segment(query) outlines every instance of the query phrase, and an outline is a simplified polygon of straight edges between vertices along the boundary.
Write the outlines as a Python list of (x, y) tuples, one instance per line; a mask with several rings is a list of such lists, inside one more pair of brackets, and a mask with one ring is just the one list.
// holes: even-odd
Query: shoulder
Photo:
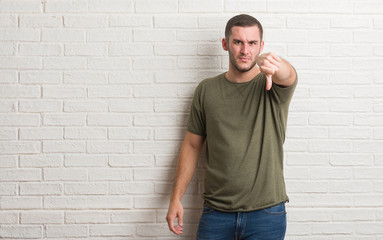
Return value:
[(214, 87), (221, 82), (224, 75), (224, 73), (221, 73), (221, 74), (208, 78), (207, 78), (203, 80), (198, 84), (197, 89), (202, 89), (208, 87)]

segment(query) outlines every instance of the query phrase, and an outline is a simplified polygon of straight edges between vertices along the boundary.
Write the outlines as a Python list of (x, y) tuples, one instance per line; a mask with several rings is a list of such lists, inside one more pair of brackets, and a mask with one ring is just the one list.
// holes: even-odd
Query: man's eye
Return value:
[(242, 42), (238, 41), (234, 41), (234, 44), (240, 44)]
[(256, 45), (256, 42), (250, 42), (249, 45)]

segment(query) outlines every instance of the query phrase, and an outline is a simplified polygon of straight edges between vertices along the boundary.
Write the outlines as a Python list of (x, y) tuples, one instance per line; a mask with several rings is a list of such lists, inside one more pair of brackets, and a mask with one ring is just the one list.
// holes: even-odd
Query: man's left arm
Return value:
[(274, 83), (281, 86), (287, 87), (293, 85), (296, 79), (296, 73), (294, 69), (290, 63), (284, 59), (278, 56), (273, 53), (266, 53), (259, 56), (257, 60), (257, 64), (262, 72), (266, 75), (267, 81), (266, 86), (266, 90), (270, 90), (273, 82)]

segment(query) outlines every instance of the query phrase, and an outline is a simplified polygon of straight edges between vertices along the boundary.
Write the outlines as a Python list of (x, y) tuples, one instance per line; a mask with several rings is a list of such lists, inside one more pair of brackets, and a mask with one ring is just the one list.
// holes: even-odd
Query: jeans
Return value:
[(279, 204), (268, 208), (249, 212), (236, 212), (232, 213), (228, 212), (221, 212), (208, 207), (205, 204), (200, 220), (197, 233), (197, 240), (284, 240), (286, 229), (286, 214), (285, 203), (283, 202)]

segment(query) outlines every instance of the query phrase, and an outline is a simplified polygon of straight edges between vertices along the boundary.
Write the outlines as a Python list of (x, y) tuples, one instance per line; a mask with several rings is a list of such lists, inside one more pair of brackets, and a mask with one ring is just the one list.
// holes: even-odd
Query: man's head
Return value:
[(261, 24), (255, 18), (245, 14), (241, 14), (230, 19), (227, 24), (225, 32), (225, 38), (222, 39), (222, 45), (224, 50), (228, 51), (230, 63), (229, 67), (229, 71), (247, 72), (253, 69), (256, 64), (256, 61), (261, 52), (262, 52), (264, 43), (262, 42), (263, 30)]
[(260, 35), (260, 39), (262, 42), (263, 36), (263, 29), (261, 23), (255, 18), (249, 15), (245, 14), (241, 14), (233, 17), (227, 22), (225, 30), (225, 37), (228, 41), (231, 35), (232, 29), (232, 27), (236, 26), (245, 27), (257, 26), (259, 30)]

